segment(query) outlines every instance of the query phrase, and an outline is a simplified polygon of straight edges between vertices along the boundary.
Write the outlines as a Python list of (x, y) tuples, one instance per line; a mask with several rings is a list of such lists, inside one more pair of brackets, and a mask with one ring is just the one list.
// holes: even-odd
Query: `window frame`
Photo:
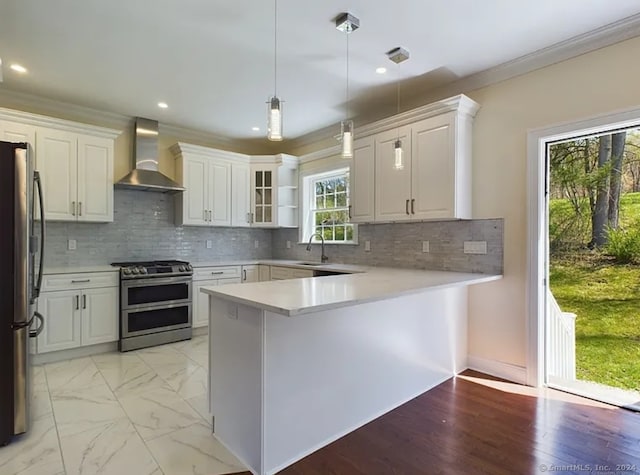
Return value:
[[(300, 174), (301, 188), (301, 211), (299, 233), (299, 244), (308, 243), (310, 238), (315, 231), (316, 224), (314, 219), (316, 210), (315, 207), (315, 182), (340, 177), (345, 175), (349, 177), (350, 170), (349, 167), (342, 166), (340, 167), (333, 167), (322, 170), (312, 170), (305, 174)], [(354, 223), (347, 222), (353, 229), (352, 239), (343, 241), (325, 240), (325, 244), (340, 245), (358, 245), (358, 226)], [(347, 197), (345, 209), (348, 211), (350, 203), (350, 187), (348, 184), (346, 192)], [(316, 237), (311, 242), (311, 244), (322, 242)]]

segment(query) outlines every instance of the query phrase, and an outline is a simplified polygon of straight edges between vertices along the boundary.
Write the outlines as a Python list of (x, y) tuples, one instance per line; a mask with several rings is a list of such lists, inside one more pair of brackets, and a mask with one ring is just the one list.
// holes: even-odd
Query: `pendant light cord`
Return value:
[(277, 97), (277, 8), (278, 0), (274, 0), (274, 97)]
[(350, 32), (347, 32), (346, 37), (346, 93), (346, 120), (349, 120), (349, 38)]

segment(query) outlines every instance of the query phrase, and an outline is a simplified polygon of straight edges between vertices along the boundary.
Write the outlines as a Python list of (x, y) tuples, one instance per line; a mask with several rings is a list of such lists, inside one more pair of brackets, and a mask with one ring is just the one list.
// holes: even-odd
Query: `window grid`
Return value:
[[(312, 182), (313, 193), (311, 211), (312, 216), (313, 232), (321, 233), (326, 242), (352, 242), (354, 237), (354, 227), (349, 222), (349, 178), (348, 173), (341, 173), (336, 175), (321, 178)], [(319, 238), (315, 235), (312, 242), (320, 242)]]

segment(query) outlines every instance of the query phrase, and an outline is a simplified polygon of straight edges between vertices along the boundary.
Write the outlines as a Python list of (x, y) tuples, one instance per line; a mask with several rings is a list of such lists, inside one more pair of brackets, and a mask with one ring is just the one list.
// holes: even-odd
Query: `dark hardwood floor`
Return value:
[(476, 474), (539, 474), (544, 472), (623, 475), (640, 472), (640, 414), (553, 390), (530, 388), (506, 382), (472, 371), (467, 372), (446, 382), (312, 454), (284, 470), (279, 475), (365, 475)]

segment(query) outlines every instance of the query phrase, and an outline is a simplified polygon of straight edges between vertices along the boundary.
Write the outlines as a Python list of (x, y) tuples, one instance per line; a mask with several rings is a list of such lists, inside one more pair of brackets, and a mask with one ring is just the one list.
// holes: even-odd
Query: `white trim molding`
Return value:
[(467, 368), (474, 370), (520, 384), (526, 384), (526, 368), (524, 367), (502, 362), (495, 360), (487, 359), (472, 355), (468, 355)]
[(526, 339), (527, 347), (526, 384), (533, 386), (541, 386), (545, 384), (545, 327), (547, 279), (547, 251), (548, 231), (546, 197), (544, 192), (548, 173), (546, 161), (546, 143), (565, 140), (580, 136), (598, 135), (610, 131), (640, 126), (640, 106), (571, 122), (567, 122), (529, 131), (527, 138), (527, 197), (528, 209), (527, 232), (527, 335)]

